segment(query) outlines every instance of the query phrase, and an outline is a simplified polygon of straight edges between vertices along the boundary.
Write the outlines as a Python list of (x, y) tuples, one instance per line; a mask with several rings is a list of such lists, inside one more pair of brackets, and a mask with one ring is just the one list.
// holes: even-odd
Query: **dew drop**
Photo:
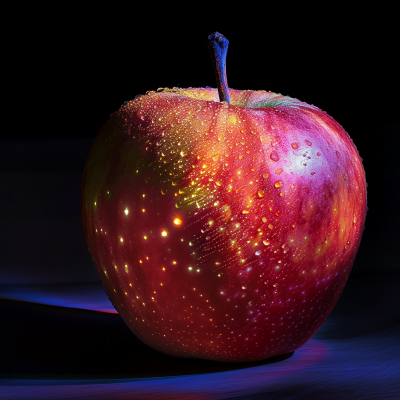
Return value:
[(276, 169), (275, 173), (277, 174), (281, 174), (283, 172), (282, 167), (281, 169), (280, 167)]
[(293, 149), (297, 149), (298, 148), (298, 144), (296, 142), (292, 142), (294, 143), (291, 143), (291, 146)]
[(269, 229), (273, 229), (274, 228), (272, 224), (269, 224), (268, 227)]
[(283, 187), (283, 182), (280, 180), (279, 180), (275, 182), (274, 186), (277, 188), (281, 187), (282, 185)]
[(264, 194), (262, 190), (260, 190), (258, 191), (258, 195), (260, 198), (264, 197)]
[(269, 176), (269, 174), (268, 173), (264, 173), (263, 176), (263, 178), (268, 178)]
[(270, 242), (266, 240), (263, 240), (263, 244), (267, 246), (271, 243)]
[(267, 222), (267, 218), (265, 217), (263, 217), (262, 220), (265, 224)]
[(279, 154), (278, 156), (277, 152), (273, 151), (270, 156), (271, 160), (275, 161), (275, 162), (279, 161)]
[(259, 256), (261, 254), (261, 250), (259, 250), (255, 252), (255, 255)]
[(222, 182), (218, 180), (219, 181), (217, 181), (214, 183), (218, 186), (221, 186), (222, 184)]
[(305, 142), (308, 146), (312, 146), (312, 142), (308, 140), (305, 140)]
[(315, 172), (311, 172), (311, 175), (315, 175)]
[(249, 214), (249, 211), (247, 210), (243, 210), (242, 213), (245, 214)]
[(274, 147), (280, 143), (280, 141), (278, 140), (274, 140), (271, 144), (272, 147)]
[(317, 156), (321, 156), (321, 153), (319, 152), (317, 152)]

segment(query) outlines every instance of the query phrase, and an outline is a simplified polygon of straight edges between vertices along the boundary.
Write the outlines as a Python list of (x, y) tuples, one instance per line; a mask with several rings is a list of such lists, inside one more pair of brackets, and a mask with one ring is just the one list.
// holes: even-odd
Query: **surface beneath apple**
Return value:
[(83, 225), (89, 248), (109, 298), (130, 329), (145, 343), (162, 352), (179, 357), (201, 358), (224, 361), (253, 361), (290, 352), (298, 348), (313, 336), (334, 307), (348, 278), (362, 235), (366, 210), (366, 187), (364, 170), (358, 152), (350, 138), (340, 125), (320, 109), (291, 98), (264, 91), (242, 91), (229, 89), (231, 104), (219, 101), (217, 89), (208, 88), (164, 89), (149, 93), (123, 105), (103, 127), (94, 142), (85, 167), (81, 198)]

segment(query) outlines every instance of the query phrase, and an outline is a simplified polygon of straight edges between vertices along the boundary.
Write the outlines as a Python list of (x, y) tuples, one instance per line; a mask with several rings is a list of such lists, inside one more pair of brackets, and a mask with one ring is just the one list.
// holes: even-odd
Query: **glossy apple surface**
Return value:
[(219, 101), (218, 90), (209, 88), (153, 91), (123, 105), (102, 128), (94, 142), (85, 167), (82, 186), (81, 205), (84, 229), (89, 248), (108, 296), (124, 321), (137, 337), (153, 348), (174, 356), (229, 361), (252, 361), (290, 352), (298, 348), (313, 336), (332, 310), (346, 283), (361, 239), (366, 211), (366, 181), (361, 159), (351, 139), (339, 124), (318, 108), (291, 98), (264, 91), (229, 90), (231, 104)]

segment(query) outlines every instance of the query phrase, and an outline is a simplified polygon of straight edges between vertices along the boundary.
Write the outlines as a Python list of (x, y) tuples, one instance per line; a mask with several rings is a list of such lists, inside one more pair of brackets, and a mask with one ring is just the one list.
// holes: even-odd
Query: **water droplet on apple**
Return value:
[(267, 246), (271, 243), (270, 242), (266, 240), (263, 240), (263, 244)]
[(261, 250), (259, 250), (255, 252), (255, 255), (259, 256), (261, 254)]
[(280, 167), (276, 169), (275, 173), (277, 174), (281, 174), (283, 172), (282, 167), (281, 169)]
[(315, 175), (315, 172), (311, 172), (311, 175)]
[(317, 156), (321, 156), (321, 153), (319, 152), (317, 152)]
[(276, 162), (279, 161), (279, 154), (278, 156), (277, 152), (273, 151), (270, 156), (270, 159)]
[(274, 186), (277, 188), (281, 187), (282, 185), (283, 187), (283, 181), (279, 180), (275, 182)]
[(271, 144), (272, 147), (274, 147), (280, 143), (280, 141), (278, 140), (274, 140)]
[(260, 190), (258, 191), (258, 195), (260, 198), (264, 197), (264, 194), (262, 190)]
[(312, 146), (312, 142), (308, 140), (305, 140), (305, 142), (308, 146)]
[(268, 173), (264, 173), (263, 176), (263, 178), (268, 178), (269, 176), (269, 174)]
[(298, 148), (298, 144), (295, 142), (294, 141), (291, 145), (291, 146), (293, 149), (297, 149)]

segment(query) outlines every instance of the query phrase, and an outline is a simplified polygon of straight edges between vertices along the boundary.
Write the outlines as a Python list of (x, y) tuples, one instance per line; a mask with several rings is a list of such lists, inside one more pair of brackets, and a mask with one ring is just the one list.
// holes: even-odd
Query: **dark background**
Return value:
[(174, 8), (160, 10), (149, 5), (140, 11), (131, 4), (73, 8), (62, 2), (55, 2), (50, 8), (42, 6), (9, 7), (4, 21), (8, 27), (4, 41), (3, 99), (6, 103), (3, 112), (2, 140), (0, 144), (0, 172), (3, 183), (0, 188), (0, 215), (3, 227), (0, 282), (78, 281), (97, 280), (97, 275), (87, 251), (80, 220), (79, 196), (82, 172), (93, 139), (109, 117), (123, 102), (160, 87), (215, 87), (215, 78), (210, 58), (204, 42), (210, 33), (219, 30), (230, 42), (227, 59), (228, 86), (237, 89), (268, 90), (290, 96), (318, 106), (338, 121), (350, 135), (363, 159), (368, 186), (368, 210), (363, 240), (353, 269), (353, 273), (400, 271), (400, 264), (397, 260), (400, 192), (400, 120), (398, 43), (400, 36), (400, 17), (391, 9), (328, 9), (282, 8), (226, 10), (197, 8), (191, 12)]
[[(368, 210), (363, 238), (349, 281), (355, 299), (362, 295), (368, 298), (360, 282), (367, 277), (382, 283), (378, 290), (385, 296), (385, 288), (400, 272), (398, 252), (400, 217), (400, 138), (399, 61), (400, 19), (395, 9), (369, 8), (312, 7), (265, 4), (264, 8), (252, 3), (235, 6), (227, 4), (225, 10), (209, 3), (188, 3), (181, 7), (165, 3), (162, 9), (156, 3), (140, 4), (136, 2), (73, 6), (65, 2), (54, 2), (48, 6), (33, 4), (27, 5), (3, 6), (2, 67), (2, 121), (0, 147), (0, 288), (12, 285), (99, 283), (99, 278), (87, 250), (80, 217), (80, 188), (83, 169), (92, 141), (109, 116), (126, 101), (160, 87), (215, 87), (215, 77), (204, 41), (211, 32), (219, 31), (230, 41), (227, 59), (228, 86), (235, 89), (268, 90), (293, 97), (317, 106), (335, 118), (351, 136), (363, 160), (368, 186)], [(394, 313), (399, 311), (393, 304), (399, 297), (388, 299)], [(381, 316), (387, 312), (387, 303), (382, 302)]]

